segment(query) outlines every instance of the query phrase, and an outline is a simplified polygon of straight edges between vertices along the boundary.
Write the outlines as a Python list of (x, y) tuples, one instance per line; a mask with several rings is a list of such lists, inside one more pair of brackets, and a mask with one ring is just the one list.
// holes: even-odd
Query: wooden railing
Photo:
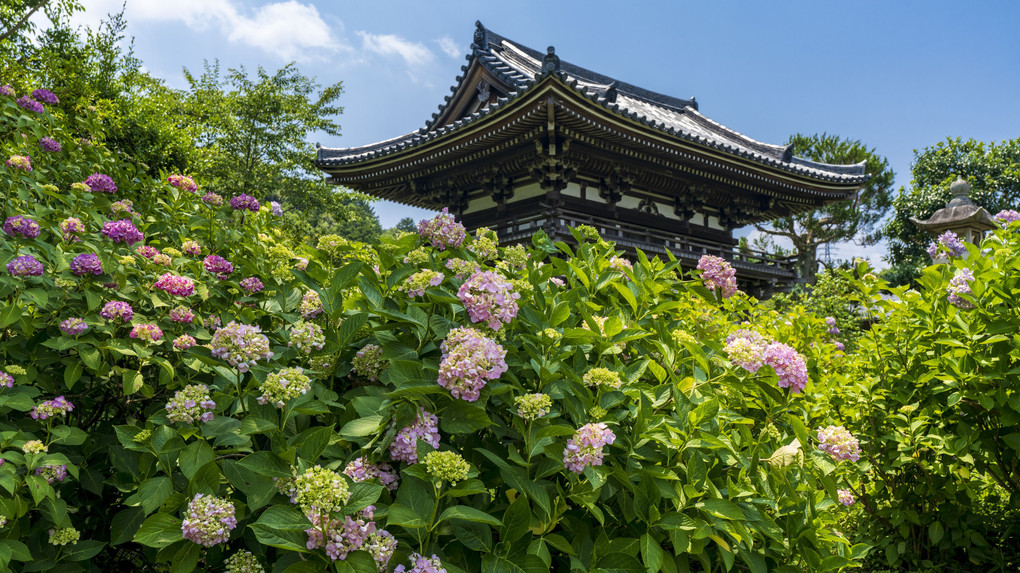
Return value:
[[(649, 227), (642, 227), (584, 213), (557, 209), (554, 216), (555, 222), (554, 227), (558, 234), (570, 235), (568, 228), (586, 225), (596, 228), (604, 240), (613, 241), (620, 247), (626, 249), (640, 249), (648, 253), (665, 254), (667, 250), (680, 260), (695, 261), (705, 254), (721, 257), (731, 262), (738, 271), (742, 270), (789, 280), (796, 278), (797, 272), (794, 257), (777, 257), (765, 252), (750, 250), (737, 250), (735, 246), (695, 237), (672, 233)], [(502, 221), (495, 226), (501, 241), (511, 243), (526, 240), (539, 229), (547, 228), (548, 216), (541, 214), (530, 214)]]

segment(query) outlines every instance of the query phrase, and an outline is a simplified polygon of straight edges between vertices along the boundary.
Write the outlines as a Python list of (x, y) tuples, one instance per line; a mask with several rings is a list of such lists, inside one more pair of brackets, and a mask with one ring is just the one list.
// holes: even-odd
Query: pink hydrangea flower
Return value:
[(412, 424), (398, 431), (394, 440), (390, 445), (390, 453), (392, 458), (397, 461), (404, 461), (410, 464), (418, 463), (417, 444), (419, 439), (426, 442), (436, 450), (439, 446), (438, 418), (423, 408), (419, 408), (418, 416)]
[(186, 297), (194, 293), (194, 281), (188, 277), (175, 275), (171, 273), (165, 273), (154, 283), (153, 287), (172, 295)]
[(202, 196), (201, 200), (208, 205), (213, 206), (220, 206), (223, 204), (223, 200), (222, 196), (212, 192), (208, 192)]
[(505, 361), (506, 351), (495, 341), (486, 337), (476, 330), (466, 327), (461, 327), (451, 330), (441, 345), (443, 354), (439, 369), (438, 381), (439, 385), (449, 390), (453, 396), (471, 402), (476, 401), (479, 397), (480, 391), (486, 384), (487, 380), (497, 380), (508, 368)]
[(135, 253), (149, 260), (151, 260), (161, 252), (154, 247), (146, 245), (135, 247)]
[(448, 247), (460, 247), (466, 236), (466, 230), (463, 225), (455, 221), (453, 215), (449, 214), (448, 208), (444, 208), (440, 214), (430, 220), (422, 220), (418, 226), (419, 233), (422, 238), (431, 242), (432, 246), (440, 250), (444, 250)]
[(170, 311), (169, 316), (171, 321), (181, 323), (191, 323), (194, 319), (194, 312), (189, 308), (182, 305), (174, 308)]
[(162, 330), (155, 324), (147, 324), (143, 323), (134, 326), (130, 332), (129, 336), (147, 342), (157, 342), (162, 338), (163, 334)]
[(105, 223), (101, 231), (103, 235), (117, 243), (121, 242), (130, 245), (143, 240), (144, 236), (129, 219), (123, 219)]
[(808, 379), (806, 363), (803, 357), (793, 348), (783, 343), (773, 342), (766, 347), (764, 353), (764, 362), (773, 368), (779, 378), (778, 386), (782, 388), (790, 388), (791, 392), (798, 394), (804, 390)]
[(27, 155), (13, 155), (4, 163), (9, 167), (22, 170), (26, 172), (32, 172), (31, 157)]
[(831, 425), (824, 428), (818, 428), (817, 435), (819, 442), (818, 448), (827, 453), (836, 461), (848, 460), (854, 462), (858, 461), (861, 452), (858, 441), (844, 426), (835, 426)]
[(173, 346), (177, 351), (182, 351), (195, 346), (197, 342), (195, 338), (189, 335), (185, 334), (176, 338), (173, 342)]
[(226, 279), (233, 271), (233, 265), (224, 258), (217, 255), (208, 255), (203, 261), (203, 265), (206, 270), (216, 275), (221, 280)]
[(171, 175), (167, 177), (167, 181), (170, 185), (187, 192), (191, 193), (195, 193), (198, 187), (194, 180), (190, 177), (182, 175)]
[(702, 271), (702, 277), (705, 287), (714, 291), (719, 288), (723, 298), (728, 298), (734, 295), (737, 291), (736, 272), (728, 262), (720, 257), (709, 255), (702, 255), (696, 268)]
[(852, 505), (855, 501), (852, 491), (848, 489), (837, 489), (838, 501), (844, 505), (848, 506)]
[(604, 446), (612, 444), (617, 436), (603, 422), (587, 424), (578, 429), (568, 441), (564, 453), (563, 462), (567, 469), (577, 474), (581, 474), (587, 466), (601, 466), (604, 454), (602, 450)]
[(490, 329), (497, 330), (504, 324), (508, 324), (515, 318), (518, 311), (517, 301), (521, 295), (513, 290), (513, 285), (497, 273), (492, 271), (475, 272), (461, 286), (458, 291), (458, 297), (466, 309), (472, 322), (485, 322)]
[(202, 249), (199, 243), (193, 240), (187, 240), (182, 243), (182, 251), (186, 254), (193, 256), (197, 256), (201, 255)]
[(725, 351), (733, 363), (753, 374), (757, 372), (764, 363), (764, 355), (767, 343), (763, 336), (756, 332), (742, 329), (732, 333), (727, 337)]
[(372, 479), (378, 479), (382, 485), (391, 491), (395, 491), (399, 484), (399, 477), (397, 473), (389, 464), (383, 463), (367, 463), (363, 457), (358, 457), (346, 466), (343, 473), (349, 477), (355, 482), (363, 482)]
[(60, 323), (59, 326), (60, 330), (65, 334), (69, 336), (78, 336), (87, 331), (89, 327), (82, 318), (68, 318)]
[(614, 256), (609, 260), (609, 268), (615, 270), (624, 274), (626, 274), (626, 271), (632, 271), (633, 269), (632, 263), (629, 261), (620, 257)]

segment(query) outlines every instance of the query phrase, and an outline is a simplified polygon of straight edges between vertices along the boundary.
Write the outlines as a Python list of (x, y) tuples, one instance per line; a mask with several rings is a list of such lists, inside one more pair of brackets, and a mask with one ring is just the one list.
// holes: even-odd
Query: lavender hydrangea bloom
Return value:
[(449, 390), (454, 397), (473, 402), (479, 398), (480, 390), (486, 385), (486, 381), (498, 379), (508, 369), (505, 359), (506, 351), (495, 341), (470, 328), (460, 327), (449, 331), (447, 338), (440, 344), (443, 355), (439, 369), (438, 381), (439, 385)]
[(4, 85), (0, 86), (0, 95), (10, 97), (16, 96), (14, 89), (9, 85)]
[(167, 182), (171, 185), (189, 193), (195, 193), (197, 190), (197, 185), (194, 180), (190, 177), (182, 175), (171, 175), (167, 177)]
[(419, 439), (431, 445), (434, 449), (438, 449), (439, 443), (438, 418), (423, 408), (419, 408), (418, 418), (411, 425), (401, 429), (397, 434), (390, 446), (390, 453), (392, 458), (397, 461), (404, 461), (410, 464), (418, 463), (417, 443)]
[(29, 412), (29, 416), (33, 419), (40, 419), (44, 420), (53, 417), (65, 415), (74, 410), (74, 405), (63, 396), (59, 396), (51, 400), (43, 401)]
[(58, 104), (59, 100), (55, 94), (52, 91), (44, 89), (37, 89), (32, 92), (32, 98), (41, 103), (52, 105)]
[(18, 257), (11, 262), (7, 263), (6, 267), (9, 273), (15, 276), (23, 277), (30, 276), (41, 276), (44, 271), (44, 266), (31, 255), (24, 255)]
[(963, 268), (958, 270), (953, 278), (951, 279), (947, 288), (948, 301), (955, 306), (963, 310), (969, 310), (975, 308), (974, 304), (960, 295), (972, 295), (970, 284), (975, 278), (971, 270), (967, 268)]
[(220, 206), (223, 204), (223, 200), (222, 196), (212, 192), (208, 192), (202, 196), (201, 200), (205, 203), (211, 206)]
[(72, 217), (70, 217), (62, 221), (59, 225), (65, 241), (73, 242), (81, 240), (76, 235), (84, 233), (85, 229), (84, 225), (80, 219)]
[(735, 274), (736, 272), (728, 262), (719, 257), (708, 255), (703, 255), (698, 262), (697, 269), (702, 271), (702, 277), (705, 287), (713, 291), (717, 289), (721, 290), (722, 298), (728, 298), (734, 295), (737, 291), (737, 286)]
[(764, 357), (765, 349), (768, 344), (762, 335), (756, 332), (742, 329), (734, 332), (727, 337), (725, 351), (733, 363), (753, 374), (757, 372), (764, 363)]
[(116, 192), (117, 188), (112, 178), (107, 175), (99, 173), (93, 173), (84, 182), (88, 187), (90, 191), (94, 193), (99, 192), (103, 192), (112, 194)]
[(21, 97), (16, 100), (17, 105), (28, 111), (38, 113), (42, 113), (44, 110), (44, 106), (37, 101), (26, 95)]
[(172, 400), (165, 405), (167, 419), (172, 423), (183, 423), (190, 424), (200, 421), (205, 423), (214, 419), (215, 402), (211, 399), (208, 386), (202, 384), (188, 385), (176, 392)]
[(1009, 226), (1011, 223), (1015, 222), (1020, 221), (1020, 212), (1013, 210), (1002, 210), (993, 217), (998, 221), (1005, 226)]
[(963, 243), (953, 231), (946, 231), (930, 244), (926, 251), (933, 260), (937, 260), (941, 254), (951, 258), (959, 258), (963, 257), (968, 253)]
[(274, 201), (270, 201), (270, 207), (272, 215), (279, 217), (283, 215), (283, 211), (280, 203)]
[(236, 210), (248, 210), (254, 212), (258, 212), (260, 208), (260, 205), (257, 199), (246, 194), (242, 194), (231, 198), (229, 202), (231, 207)]
[(229, 541), (230, 533), (237, 525), (234, 505), (227, 500), (198, 493), (189, 504), (182, 525), (183, 537), (205, 547), (209, 547)]
[(26, 239), (32, 239), (37, 237), (40, 233), (40, 227), (38, 223), (20, 215), (8, 217), (3, 225), (3, 229), (6, 234), (12, 237), (18, 237)]
[(247, 372), (251, 364), (261, 359), (267, 361), (275, 355), (270, 350), (268, 338), (263, 334), (258, 326), (242, 324), (232, 321), (228, 325), (217, 330), (211, 342), (212, 350), (212, 356), (225, 360), (241, 372)]
[(411, 569), (406, 569), (404, 565), (399, 565), (394, 569), (394, 573), (447, 573), (447, 570), (443, 567), (440, 559), (434, 554), (430, 557), (425, 557), (417, 553), (412, 553), (409, 557), (412, 564)]
[(131, 245), (144, 239), (144, 234), (139, 231), (129, 219), (122, 219), (117, 221), (113, 221), (105, 223), (101, 231), (103, 235), (116, 243), (124, 243), (127, 245)]
[(511, 283), (498, 274), (492, 271), (485, 271), (472, 274), (461, 286), (458, 291), (458, 297), (467, 310), (472, 322), (483, 322), (493, 330), (498, 330), (504, 324), (508, 324), (515, 318), (518, 311), (517, 301), (521, 295), (514, 291)]
[(134, 314), (132, 307), (127, 302), (119, 301), (108, 301), (100, 313), (100, 316), (108, 320), (118, 319), (126, 323), (130, 321)]
[(466, 236), (466, 230), (463, 225), (455, 221), (453, 215), (449, 214), (448, 208), (444, 208), (441, 213), (431, 220), (422, 220), (418, 226), (419, 233), (422, 238), (431, 242), (432, 246), (440, 250), (444, 250), (448, 247), (460, 247)]
[(253, 277), (248, 277), (240, 281), (239, 286), (249, 294), (254, 294), (263, 290), (264, 286), (261, 280), (257, 277), (251, 276)]
[(581, 474), (587, 466), (601, 466), (604, 454), (602, 450), (604, 446), (614, 443), (616, 436), (605, 423), (588, 423), (577, 430), (573, 436), (568, 440), (564, 453), (563, 462), (567, 469), (577, 474)]
[(382, 485), (391, 491), (395, 491), (399, 484), (399, 477), (397, 473), (389, 464), (383, 463), (367, 463), (363, 457), (359, 457), (348, 464), (342, 472), (349, 477), (355, 482), (363, 482), (372, 479), (378, 479)]
[(58, 152), (62, 150), (62, 147), (60, 143), (54, 139), (49, 137), (42, 137), (39, 142), (39, 146), (45, 151), (50, 152)]
[(91, 253), (76, 255), (70, 264), (70, 270), (77, 276), (82, 276), (90, 274), (95, 275), (99, 275), (103, 273), (101, 262), (97, 254)]

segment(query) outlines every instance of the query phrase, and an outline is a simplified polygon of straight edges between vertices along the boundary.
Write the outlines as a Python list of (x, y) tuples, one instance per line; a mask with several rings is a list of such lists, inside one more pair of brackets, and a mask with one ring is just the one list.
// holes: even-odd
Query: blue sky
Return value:
[[(476, 19), (500, 34), (537, 49), (554, 44), (562, 59), (652, 90), (681, 97), (696, 96), (703, 114), (751, 137), (780, 144), (792, 133), (829, 133), (860, 140), (890, 160), (898, 186), (909, 184), (912, 153), (950, 136), (995, 141), (1020, 137), (1020, 33), (1020, 2), (902, 2), (802, 1), (630, 2), (591, 0), (583, 2), (351, 1), (127, 0), (128, 34), (135, 38), (135, 51), (150, 71), (176, 87), (184, 87), (182, 68), (200, 70), (204, 59), (219, 59), (222, 68), (240, 66), (276, 69), (293, 60), (322, 84), (344, 82), (343, 137), (321, 141), (331, 147), (359, 146), (416, 130), (436, 111), (465, 61)], [(87, 12), (77, 21), (88, 26), (119, 7), (122, 0), (84, 0)], [(374, 205), (383, 225), (391, 226), (403, 216), (424, 217), (424, 211), (381, 202)], [(832, 250), (835, 257), (867, 256), (877, 263), (885, 246), (861, 248), (848, 243)]]

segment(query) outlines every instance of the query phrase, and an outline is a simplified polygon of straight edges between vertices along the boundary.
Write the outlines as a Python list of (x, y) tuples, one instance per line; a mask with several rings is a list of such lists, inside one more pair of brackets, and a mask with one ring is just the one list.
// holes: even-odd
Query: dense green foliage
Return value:
[(773, 220), (767, 225), (754, 225), (760, 232), (789, 239), (796, 250), (801, 277), (813, 283), (817, 270), (817, 250), (819, 246), (834, 242), (851, 240), (861, 245), (872, 245), (882, 237), (874, 227), (885, 215), (891, 203), (889, 192), (894, 180), (894, 174), (886, 160), (858, 140), (845, 139), (826, 134), (806, 136), (798, 134), (790, 137), (787, 143), (793, 146), (794, 155), (825, 163), (846, 165), (864, 162), (869, 179), (853, 199), (832, 203), (822, 208)]
[(971, 186), (970, 196), (979, 205), (985, 208), (993, 215), (1003, 209), (1015, 209), (1020, 203), (1020, 138), (998, 142), (987, 143), (956, 138), (940, 142), (915, 153), (912, 168), (912, 179), (908, 187), (902, 188), (893, 203), (894, 215), (886, 226), (885, 234), (889, 241), (889, 261), (892, 267), (883, 274), (894, 284), (908, 284), (917, 278), (930, 261), (925, 251), (931, 240), (930, 236), (916, 227), (909, 218), (927, 219), (950, 200), (949, 186), (958, 177), (964, 177)]
[[(777, 372), (766, 366), (753, 375), (730, 362), (722, 351), (727, 334), (756, 310), (743, 294), (719, 303), (698, 281), (679, 282), (678, 262), (639, 259), (629, 271), (612, 264), (613, 246), (586, 234), (576, 251), (538, 236), (533, 250), (493, 248), (471, 238), (460, 248), (434, 249), (415, 233), (371, 248), (325, 237), (315, 249), (293, 252), (266, 208), (255, 214), (206, 204), (200, 195), (156, 180), (101, 145), (74, 139), (58, 116), (26, 112), (5, 96), (3, 155), (24, 155), (44, 136), (57, 138), (63, 151), (33, 154), (32, 171), (3, 167), (4, 215), (29, 217), (41, 226), (38, 237), (5, 236), (1, 259), (33, 255), (45, 268), (40, 276), (0, 275), (0, 359), (14, 386), (0, 389), (2, 456), (0, 471), (0, 562), (15, 570), (220, 569), (227, 557), (244, 548), (277, 571), (376, 571), (376, 563), (362, 550), (335, 562), (323, 550), (306, 548), (312, 523), (279, 489), (318, 465), (339, 473), (357, 458), (394, 464), (400, 486), (392, 492), (375, 480), (355, 482), (344, 475), (328, 492), (350, 491), (333, 515), (357, 517), (369, 503), (375, 506), (374, 522), (398, 541), (390, 569), (414, 551), (439, 555), (448, 571), (666, 571), (747, 568), (752, 571), (833, 570), (862, 558), (868, 546), (851, 544), (832, 528), (842, 510), (836, 489), (856, 480), (856, 466), (821, 453), (807, 428), (841, 421), (806, 411), (809, 398), (777, 387)], [(476, 402), (457, 397), (437, 383), (453, 328), (464, 327), (504, 349), (508, 370), (486, 384)], [(514, 287), (520, 309), (495, 331), (475, 322), (446, 262), (456, 257), (479, 265)], [(401, 463), (393, 446), (397, 431), (411, 423), (419, 406), (438, 415), (439, 448), (466, 460), (466, 476), (447, 466)], [(822, 321), (774, 316), (757, 327), (802, 352), (813, 381), (841, 357), (830, 344), (810, 344)], [(187, 508), (199, 494), (221, 497), (237, 518), (228, 541), (201, 546), (181, 535), (189, 526)], [(251, 359), (249, 368), (233, 367), (219, 351), (228, 343), (212, 338), (232, 321), (261, 328), (273, 356)], [(576, 473), (564, 467), (564, 454), (580, 427), (601, 422), (616, 438), (602, 450), (604, 461)], [(201, 383), (209, 389), (211, 421), (175, 421), (174, 394)], [(276, 376), (297, 365), (311, 378), (309, 391), (261, 405)], [(107, 239), (98, 230), (117, 219), (133, 221), (157, 254)], [(521, 417), (516, 399), (537, 391), (551, 397), (547, 413), (531, 421)], [(188, 239), (234, 263), (232, 272), (217, 270), (189, 252)], [(110, 175), (118, 190), (111, 195), (72, 186), (97, 172)], [(129, 323), (100, 316), (109, 301), (129, 303), (135, 313)], [(423, 268), (447, 273), (417, 297), (408, 292)], [(97, 253), (101, 274), (73, 274), (75, 256)], [(356, 354), (372, 343), (381, 348), (379, 380)], [(83, 221), (82, 241), (65, 240), (59, 224), (71, 215)], [(166, 290), (164, 273), (193, 279), (193, 294)], [(73, 403), (74, 410), (35, 420), (56, 395)], [(90, 327), (81, 334), (62, 333), (60, 323), (77, 316)], [(585, 385), (596, 368), (604, 368), (619, 384)], [(188, 333), (199, 345), (180, 351), (171, 343)], [(114, 200), (133, 200), (133, 216), (112, 208)], [(175, 321), (180, 305), (194, 313), (192, 322)], [(159, 327), (164, 337), (147, 340), (143, 325)], [(265, 290), (246, 289), (246, 277), (259, 277)], [(86, 114), (78, 128), (98, 130)], [(422, 456), (432, 448), (418, 441)]]
[(827, 269), (818, 274), (814, 285), (796, 285), (791, 291), (776, 293), (764, 303), (766, 307), (775, 309), (785, 314), (806, 310), (815, 316), (824, 317), (832, 317), (838, 330), (838, 340), (845, 345), (848, 352), (852, 352), (860, 335), (871, 324), (871, 318), (861, 312), (854, 298), (858, 291), (855, 281), (844, 272), (851, 264), (845, 263), (835, 269)]

